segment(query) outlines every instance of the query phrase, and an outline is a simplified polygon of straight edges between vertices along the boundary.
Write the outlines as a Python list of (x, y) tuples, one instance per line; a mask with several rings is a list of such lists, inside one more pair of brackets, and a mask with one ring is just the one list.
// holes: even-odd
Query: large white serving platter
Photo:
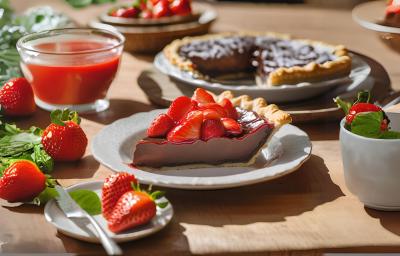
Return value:
[(172, 65), (166, 58), (162, 52), (157, 54), (154, 60), (154, 66), (161, 72), (175, 79), (184, 83), (184, 85), (190, 86), (194, 88), (200, 87), (211, 91), (217, 93), (227, 90), (233, 91), (235, 95), (241, 95), (245, 94), (254, 98), (259, 97), (265, 98), (268, 102), (275, 103), (285, 103), (308, 99), (332, 90), (337, 87), (340, 86), (351, 88), (355, 87), (366, 81), (371, 71), (370, 66), (359, 56), (357, 54), (351, 53), (352, 61), (352, 67), (350, 75), (344, 77), (312, 83), (306, 82), (293, 85), (285, 85), (270, 87), (263, 87), (257, 86), (253, 80), (224, 81), (209, 81), (207, 80), (194, 78), (190, 72), (185, 72)]

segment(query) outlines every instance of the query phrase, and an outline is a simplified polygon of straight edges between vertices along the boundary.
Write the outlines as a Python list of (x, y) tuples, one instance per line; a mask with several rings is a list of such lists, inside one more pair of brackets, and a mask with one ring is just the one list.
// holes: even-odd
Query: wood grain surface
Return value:
[[(176, 214), (171, 224), (164, 230), (153, 236), (137, 241), (126, 243), (121, 246), (127, 255), (173, 255), (215, 253), (224, 254), (230, 252), (238, 254), (247, 253), (252, 255), (304, 253), (318, 254), (325, 251), (342, 252), (379, 252), (400, 250), (400, 212), (382, 212), (366, 209), (345, 187), (338, 137), (338, 122), (319, 122), (319, 123), (299, 125), (309, 134), (313, 144), (313, 154), (310, 160), (295, 173), (270, 182), (241, 188), (218, 191), (186, 191), (167, 189), (167, 195), (174, 206)], [(350, 10), (307, 8), (303, 6), (239, 4), (230, 3), (215, 5), (220, 17), (214, 27), (217, 31), (248, 29), (255, 30), (268, 30), (293, 34), (297, 36), (343, 44), (380, 62), (387, 70), (393, 82), (393, 87), (400, 90), (400, 71), (398, 67), (399, 56), (385, 47), (374, 34), (359, 27), (352, 21)], [(104, 252), (101, 246), (78, 241), (61, 234), (43, 218), (43, 208), (25, 206), (17, 208), (0, 207), (0, 253), (42, 253), (46, 252), (59, 253), (65, 252), (98, 255)], [(102, 114), (84, 116), (82, 125), (90, 140), (103, 126), (123, 117), (154, 108), (136, 83), (140, 72), (151, 67), (152, 56), (136, 55), (125, 53), (119, 73), (110, 90), (111, 108)], [(54, 175), (65, 186), (85, 181), (103, 179), (112, 172), (96, 162), (88, 148), (84, 159), (75, 163), (57, 163)], [(13, 4), (18, 11), (23, 11), (30, 6), (48, 4), (70, 15), (82, 25), (109, 6), (97, 6), (76, 11), (60, 0), (12, 0)], [(39, 110), (33, 117), (17, 120), (18, 125), (27, 127), (33, 124), (44, 127), (49, 123), (49, 116), (47, 112)]]

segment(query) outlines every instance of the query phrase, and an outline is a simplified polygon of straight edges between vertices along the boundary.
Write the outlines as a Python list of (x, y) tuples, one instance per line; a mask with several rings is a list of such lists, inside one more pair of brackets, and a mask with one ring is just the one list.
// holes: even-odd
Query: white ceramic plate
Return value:
[(385, 1), (374, 1), (372, 2), (368, 2), (360, 4), (355, 7), (352, 12), (352, 16), (355, 21), (362, 26), (368, 29), (383, 33), (400, 34), (400, 28), (388, 26), (383, 24), (384, 19), (385, 15), (385, 10), (387, 5)]
[(145, 131), (154, 118), (166, 110), (154, 110), (150, 112), (135, 114), (127, 118), (121, 119), (103, 128), (94, 138), (91, 145), (92, 154), (99, 162), (113, 170), (119, 172), (123, 171), (133, 173), (141, 183), (149, 184), (150, 183), (158, 186), (185, 189), (219, 189), (242, 186), (269, 180), (285, 175), (296, 170), (308, 159), (311, 153), (311, 143), (306, 133), (294, 126), (290, 125), (284, 125), (274, 136), (266, 149), (265, 147), (254, 164), (248, 167), (221, 167), (217, 166), (213, 167), (193, 169), (184, 168), (152, 169), (134, 169), (128, 165), (132, 163), (133, 153), (136, 143), (145, 136)]
[(154, 66), (163, 73), (182, 82), (186, 85), (194, 87), (201, 87), (216, 93), (219, 93), (226, 90), (231, 90), (236, 95), (246, 94), (254, 98), (257, 97), (264, 97), (268, 102), (279, 103), (284, 103), (308, 99), (333, 89), (334, 88), (339, 86), (354, 87), (364, 82), (368, 77), (371, 71), (370, 67), (362, 58), (355, 54), (351, 54), (352, 58), (352, 69), (350, 75), (345, 77), (313, 83), (301, 83), (294, 85), (285, 85), (273, 87), (261, 87), (256, 85), (254, 81), (238, 81), (233, 84), (231, 84), (214, 81), (213, 82), (200, 79), (194, 79), (190, 72), (185, 72), (180, 70), (173, 65), (166, 59), (165, 55), (162, 52), (157, 54), (154, 61)]
[[(45, 205), (44, 213), (46, 220), (55, 226), (62, 233), (71, 237), (88, 242), (99, 243), (99, 239), (97, 238), (95, 230), (88, 220), (75, 218), (72, 222), (69, 218), (68, 219), (58, 206), (55, 200), (51, 200)], [(169, 223), (172, 218), (174, 213), (170, 202), (167, 207), (163, 209), (157, 208), (157, 215), (153, 218), (151, 222), (140, 227), (134, 228), (118, 234), (115, 234), (108, 230), (106, 221), (101, 214), (94, 217), (99, 223), (116, 242), (122, 242), (134, 240), (148, 236), (161, 230)], [(97, 193), (101, 198), (101, 191), (103, 182), (98, 181), (96, 182), (88, 182), (75, 185), (65, 189), (68, 191), (73, 191), (79, 189), (91, 190)], [(161, 198), (160, 201), (167, 201), (167, 198)]]

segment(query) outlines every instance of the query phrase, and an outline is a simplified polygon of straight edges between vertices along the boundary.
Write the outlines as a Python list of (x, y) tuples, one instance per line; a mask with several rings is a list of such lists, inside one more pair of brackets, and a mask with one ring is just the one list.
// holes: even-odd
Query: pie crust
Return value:
[(273, 104), (267, 104), (266, 100), (260, 97), (253, 99), (249, 96), (245, 95), (234, 97), (234, 94), (230, 91), (225, 91), (218, 95), (212, 94), (210, 91), (209, 93), (213, 95), (217, 103), (224, 98), (228, 98), (236, 108), (237, 107), (250, 111), (253, 111), (270, 122), (274, 124), (274, 131), (278, 130), (283, 125), (291, 123), (292, 121), (290, 114), (280, 109), (277, 105)]
[(319, 64), (313, 61), (304, 66), (280, 67), (269, 73), (267, 81), (262, 83), (261, 79), (256, 79), (259, 85), (276, 86), (287, 84), (296, 84), (302, 82), (309, 82), (325, 80), (348, 75), (351, 70), (351, 59), (346, 48), (342, 45), (333, 45), (318, 41), (302, 39), (292, 39), (288, 34), (280, 34), (269, 32), (239, 32), (237, 33), (224, 33), (193, 37), (187, 37), (175, 40), (164, 48), (163, 53), (170, 62), (172, 64), (184, 71), (191, 72), (195, 78), (207, 79), (208, 77), (196, 70), (194, 63), (190, 60), (185, 58), (179, 54), (179, 51), (182, 46), (188, 44), (193, 41), (203, 41), (212, 40), (232, 36), (258, 36), (262, 37), (262, 36), (299, 42), (308, 45), (321, 48), (328, 49), (330, 54), (336, 56), (336, 59)]

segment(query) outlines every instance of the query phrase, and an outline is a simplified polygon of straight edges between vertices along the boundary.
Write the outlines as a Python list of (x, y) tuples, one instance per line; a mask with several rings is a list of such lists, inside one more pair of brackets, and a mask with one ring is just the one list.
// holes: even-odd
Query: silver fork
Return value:
[(91, 223), (94, 227), (102, 244), (108, 255), (122, 255), (122, 251), (112, 238), (110, 238), (103, 228), (99, 224), (95, 219), (84, 210), (74, 201), (66, 190), (60, 186), (56, 185), (58, 186), (55, 187), (59, 195), (56, 200), (59, 206), (68, 218), (87, 218)]

